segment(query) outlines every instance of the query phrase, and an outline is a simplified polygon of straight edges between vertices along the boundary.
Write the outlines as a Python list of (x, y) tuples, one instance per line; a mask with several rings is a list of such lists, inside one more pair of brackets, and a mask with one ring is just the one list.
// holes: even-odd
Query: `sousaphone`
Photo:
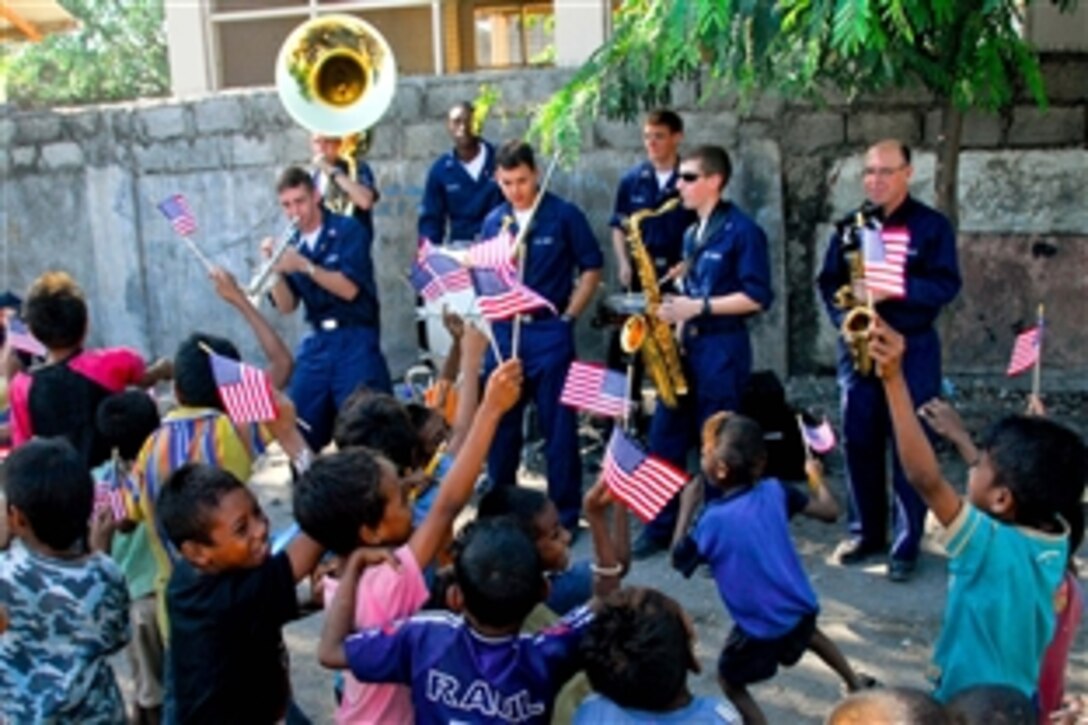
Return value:
[(391, 103), (396, 87), (395, 59), (387, 41), (372, 25), (357, 17), (340, 14), (323, 16), (305, 22), (292, 31), (281, 47), (276, 64), (276, 87), (281, 102), (296, 122), (314, 133), (341, 138), (364, 131), (378, 122)]

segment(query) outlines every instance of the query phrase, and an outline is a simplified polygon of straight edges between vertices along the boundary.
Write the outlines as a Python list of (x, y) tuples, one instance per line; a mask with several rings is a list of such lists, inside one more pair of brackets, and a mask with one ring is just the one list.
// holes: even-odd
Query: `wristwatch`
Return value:
[(702, 298), (702, 304), (701, 315), (704, 317), (710, 316), (712, 314), (709, 295), (707, 295)]

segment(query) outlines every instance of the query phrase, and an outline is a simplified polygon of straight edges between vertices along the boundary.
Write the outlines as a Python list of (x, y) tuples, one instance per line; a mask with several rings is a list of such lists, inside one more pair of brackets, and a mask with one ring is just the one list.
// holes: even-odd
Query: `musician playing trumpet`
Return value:
[[(679, 397), (677, 408), (657, 405), (650, 427), (650, 450), (680, 468), (685, 469), (689, 450), (699, 441), (699, 434), (706, 419), (719, 411), (736, 411), (751, 368), (751, 348), (746, 322), (748, 318), (769, 308), (773, 300), (767, 239), (762, 229), (733, 203), (721, 197), (732, 173), (730, 156), (719, 146), (699, 146), (681, 157), (677, 186), (684, 207), (695, 212), (697, 220), (684, 234), (684, 256), (679, 279), (682, 294), (664, 297), (657, 315), (668, 323), (678, 325), (689, 394)], [(633, 546), (633, 555), (642, 559), (668, 546), (672, 541), (678, 505), (678, 496), (646, 527)]]
[[(361, 384), (378, 391), (391, 390), (390, 376), (379, 342), (380, 310), (371, 256), (372, 236), (353, 218), (334, 214), (324, 207), (309, 172), (294, 166), (283, 172), (276, 185), (279, 202), (286, 218), (294, 221), (298, 231), (274, 267), (281, 276), (270, 291), (274, 305), (281, 314), (292, 314), (301, 301), (311, 332), (300, 342), (288, 391), (296, 406), (299, 419), (308, 423), (303, 432), (312, 450), (319, 451), (330, 441), (334, 418), (343, 400)], [(270, 260), (278, 242), (270, 238), (262, 242), (262, 254)]]
[[(819, 289), (832, 322), (838, 327), (855, 306), (872, 304), (881, 318), (908, 338), (903, 371), (914, 400), (928, 400), (938, 395), (941, 387), (941, 350), (934, 324), (942, 308), (953, 300), (961, 287), (954, 230), (947, 217), (911, 197), (909, 188), (912, 172), (910, 148), (898, 140), (882, 140), (865, 153), (862, 179), (867, 205), (842, 224), (832, 238), (818, 278)], [(857, 363), (858, 351), (839, 340), (838, 377), (842, 395), (844, 449), (848, 483), (854, 505), (850, 507), (849, 538), (841, 543), (834, 556), (843, 565), (859, 564), (874, 556), (889, 554), (888, 577), (894, 581), (908, 581), (914, 569), (921, 538), (926, 507), (905, 478), (893, 446), (888, 445), (891, 434), (888, 411), (879, 378)], [(906, 244), (906, 265), (900, 294), (863, 282), (863, 261), (857, 240), (859, 223), (879, 233), (884, 250), (894, 241)], [(888, 501), (886, 475), (887, 449), (891, 448), (894, 495), (894, 538), (889, 552), (887, 539)]]

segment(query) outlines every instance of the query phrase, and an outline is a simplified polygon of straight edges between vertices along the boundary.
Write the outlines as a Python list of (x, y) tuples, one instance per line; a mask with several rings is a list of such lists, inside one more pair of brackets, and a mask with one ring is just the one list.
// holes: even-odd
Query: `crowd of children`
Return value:
[[(820, 605), (788, 528), (794, 514), (835, 522), (840, 510), (811, 459), (808, 490), (766, 476), (767, 452), (758, 423), (723, 411), (706, 422), (700, 474), (683, 489), (671, 563), (686, 576), (706, 566), (734, 625), (716, 661), (723, 697), (693, 696), (687, 677), (698, 670), (693, 622), (676, 600), (656, 589), (622, 585), (630, 565), (628, 515), (602, 479), (585, 491), (583, 506), (594, 556), (571, 562), (571, 536), (547, 494), (521, 487), (494, 488), (479, 495), (474, 520), (464, 522), (500, 418), (522, 397), (522, 367), (516, 359), (500, 364), (479, 389), (487, 338), (472, 326), (449, 321), (457, 339), (449, 375), (461, 383), (440, 411), (361, 389), (345, 402), (336, 421), (332, 451), (309, 451), (290, 400), (279, 394), (275, 419), (260, 424), (235, 422), (226, 414), (207, 355), (240, 356), (231, 341), (196, 332), (181, 342), (172, 361), (149, 365), (133, 351), (84, 349), (89, 310), (77, 284), (64, 273), (48, 273), (34, 283), (22, 308), (30, 330), (46, 347), (45, 359), (14, 369), (10, 383), (13, 450), (2, 469), (7, 541), (0, 541), (0, 723), (236, 723), (307, 722), (292, 692), (282, 627), (303, 615), (296, 586), (308, 577), (325, 611), (315, 660), (339, 674), (329, 677), (329, 708), (338, 723), (560, 722), (591, 723), (761, 723), (766, 717), (748, 689), (812, 651), (841, 678), (849, 694), (826, 718), (831, 723), (1019, 723), (1080, 716), (1062, 704), (1065, 666), (1084, 603), (1072, 558), (1084, 534), (1085, 445), (1077, 434), (1043, 417), (1011, 416), (996, 423), (976, 449), (949, 406), (933, 400), (917, 411), (901, 374), (904, 338), (878, 319), (871, 330), (870, 351), (880, 370), (904, 470), (933, 513), (948, 555), (950, 580), (932, 693), (900, 688), (857, 672), (818, 624)], [(247, 484), (265, 447), (274, 440), (291, 461), (292, 511), (300, 532), (274, 551), (267, 517)], [(211, 276), (218, 294), (248, 321), (264, 353), (271, 385), (282, 389), (291, 374), (290, 353), (227, 273), (216, 269)], [(920, 419), (952, 441), (970, 466), (965, 499), (944, 479)], [(134, 683), (127, 713), (109, 659), (125, 647)], [(171, 377), (176, 406), (163, 414), (145, 388)]]

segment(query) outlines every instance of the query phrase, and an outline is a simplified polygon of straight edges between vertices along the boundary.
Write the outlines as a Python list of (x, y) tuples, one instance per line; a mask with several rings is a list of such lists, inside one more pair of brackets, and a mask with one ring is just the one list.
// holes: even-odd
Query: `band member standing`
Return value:
[[(379, 304), (371, 256), (372, 236), (355, 219), (330, 213), (321, 203), (310, 174), (295, 166), (282, 173), (276, 185), (279, 202), (286, 216), (297, 220), (298, 244), (287, 249), (275, 268), (282, 276), (272, 289), (273, 303), (282, 314), (292, 314), (301, 300), (312, 331), (301, 341), (288, 391), (296, 406), (299, 419), (309, 424), (304, 434), (312, 450), (318, 451), (330, 441), (333, 420), (342, 401), (361, 384), (386, 393), (391, 389), (389, 372), (379, 342)], [(269, 257), (275, 241), (267, 238), (261, 249)]]
[(429, 170), (419, 212), (418, 231), (420, 237), (428, 239), (435, 244), (448, 243), (457, 247), (480, 239), (480, 228), (486, 215), (504, 199), (494, 179), (495, 167), (495, 150), (492, 145), (478, 136), (473, 121), (474, 108), (469, 102), (461, 102), (449, 109), (447, 120), (447, 130), (454, 144), (453, 149), (436, 160)]
[[(734, 204), (721, 198), (733, 170), (728, 152), (717, 146), (701, 146), (683, 156), (679, 169), (678, 189), (684, 206), (696, 213), (697, 221), (685, 232), (683, 272), (680, 282), (683, 295), (664, 297), (657, 315), (666, 322), (680, 325), (684, 364), (690, 390), (674, 410), (658, 404), (651, 423), (650, 450), (684, 470), (689, 450), (698, 442), (703, 423), (716, 412), (738, 410), (741, 393), (750, 373), (752, 354), (746, 320), (754, 314), (769, 309), (773, 299), (767, 238), (761, 228)], [(672, 539), (678, 505), (676, 496), (655, 520), (649, 523), (636, 541), (632, 553), (641, 559), (667, 547)]]
[[(683, 139), (683, 122), (680, 116), (671, 110), (660, 109), (648, 113), (643, 128), (643, 142), (648, 158), (626, 172), (620, 182), (610, 223), (612, 230), (612, 244), (616, 259), (618, 281), (622, 287), (637, 291), (640, 287), (637, 275), (633, 274), (626, 242), (624, 221), (637, 211), (658, 208), (668, 200), (677, 196), (677, 171), (679, 163), (678, 148)], [(667, 213), (644, 221), (641, 228), (644, 243), (652, 259), (659, 280), (681, 260), (684, 230), (695, 220), (694, 212), (681, 206)]]
[[(626, 172), (620, 181), (610, 222), (619, 285), (626, 290), (639, 291), (642, 287), (640, 278), (633, 272), (626, 237), (625, 222), (633, 214), (644, 209), (657, 209), (669, 200), (678, 196), (676, 185), (679, 161), (678, 148), (683, 139), (683, 119), (676, 113), (667, 109), (657, 109), (648, 114), (643, 125), (643, 142), (648, 158)], [(695, 214), (681, 205), (666, 213), (644, 220), (640, 226), (643, 242), (652, 261), (658, 282), (681, 261), (684, 230), (695, 221)], [(610, 336), (607, 358), (609, 367), (623, 370), (624, 364), (619, 331)], [(636, 357), (631, 388), (638, 401), (642, 377), (642, 366)]]
[(314, 167), (313, 177), (315, 186), (327, 206), (332, 198), (346, 198), (352, 207), (352, 215), (364, 228), (373, 240), (374, 230), (372, 214), (374, 206), (380, 198), (372, 168), (363, 160), (356, 160), (356, 169), (354, 178), (349, 174), (350, 169), (347, 160), (342, 157), (343, 142), (342, 138), (313, 134), (311, 141), (314, 157), (313, 163)]
[[(522, 317), (518, 355), (524, 362), (523, 400), (503, 417), (491, 448), (489, 474), (493, 485), (515, 485), (522, 444), (522, 421), (526, 399), (534, 400), (544, 438), (549, 496), (559, 510), (561, 524), (573, 533), (577, 529), (581, 500), (582, 471), (574, 410), (558, 403), (563, 384), (574, 355), (574, 322), (589, 303), (600, 280), (603, 256), (583, 211), (552, 193), (545, 192), (526, 236), (523, 263), (524, 283), (551, 302), (559, 314), (546, 310)], [(515, 140), (498, 149), (496, 178), (506, 201), (492, 211), (484, 221), (482, 231), (485, 238), (496, 236), (506, 223), (515, 235), (526, 223), (538, 191), (538, 174), (531, 146)], [(494, 336), (504, 358), (511, 354), (512, 322), (493, 324)], [(489, 353), (488, 373), (496, 364)]]
[[(904, 229), (909, 238), (906, 274), (906, 297), (888, 300), (882, 292), (872, 292), (877, 314), (907, 337), (907, 352), (903, 361), (904, 374), (913, 399), (928, 400), (939, 394), (941, 383), (941, 350), (934, 324), (942, 308), (953, 300), (961, 287), (954, 230), (946, 216), (910, 197), (909, 184), (912, 173), (910, 149), (898, 140), (884, 140), (867, 150), (862, 178), (865, 196), (877, 209), (885, 232)], [(886, 452), (891, 432), (889, 415), (879, 377), (856, 372), (849, 352), (840, 338), (838, 358), (838, 376), (842, 394), (844, 450), (852, 502), (849, 519), (851, 538), (840, 544), (835, 557), (843, 564), (855, 564), (888, 551), (887, 538), (888, 503), (886, 476)], [(894, 448), (890, 445), (893, 471), (895, 539), (891, 545), (888, 574), (893, 581), (907, 581), (914, 570), (922, 534), (926, 506), (906, 480)], [(861, 281), (853, 280), (844, 254), (842, 234), (833, 235), (817, 281), (832, 323), (839, 327), (846, 312), (835, 305), (836, 292), (844, 285), (855, 283), (854, 294), (859, 301), (867, 298)]]

